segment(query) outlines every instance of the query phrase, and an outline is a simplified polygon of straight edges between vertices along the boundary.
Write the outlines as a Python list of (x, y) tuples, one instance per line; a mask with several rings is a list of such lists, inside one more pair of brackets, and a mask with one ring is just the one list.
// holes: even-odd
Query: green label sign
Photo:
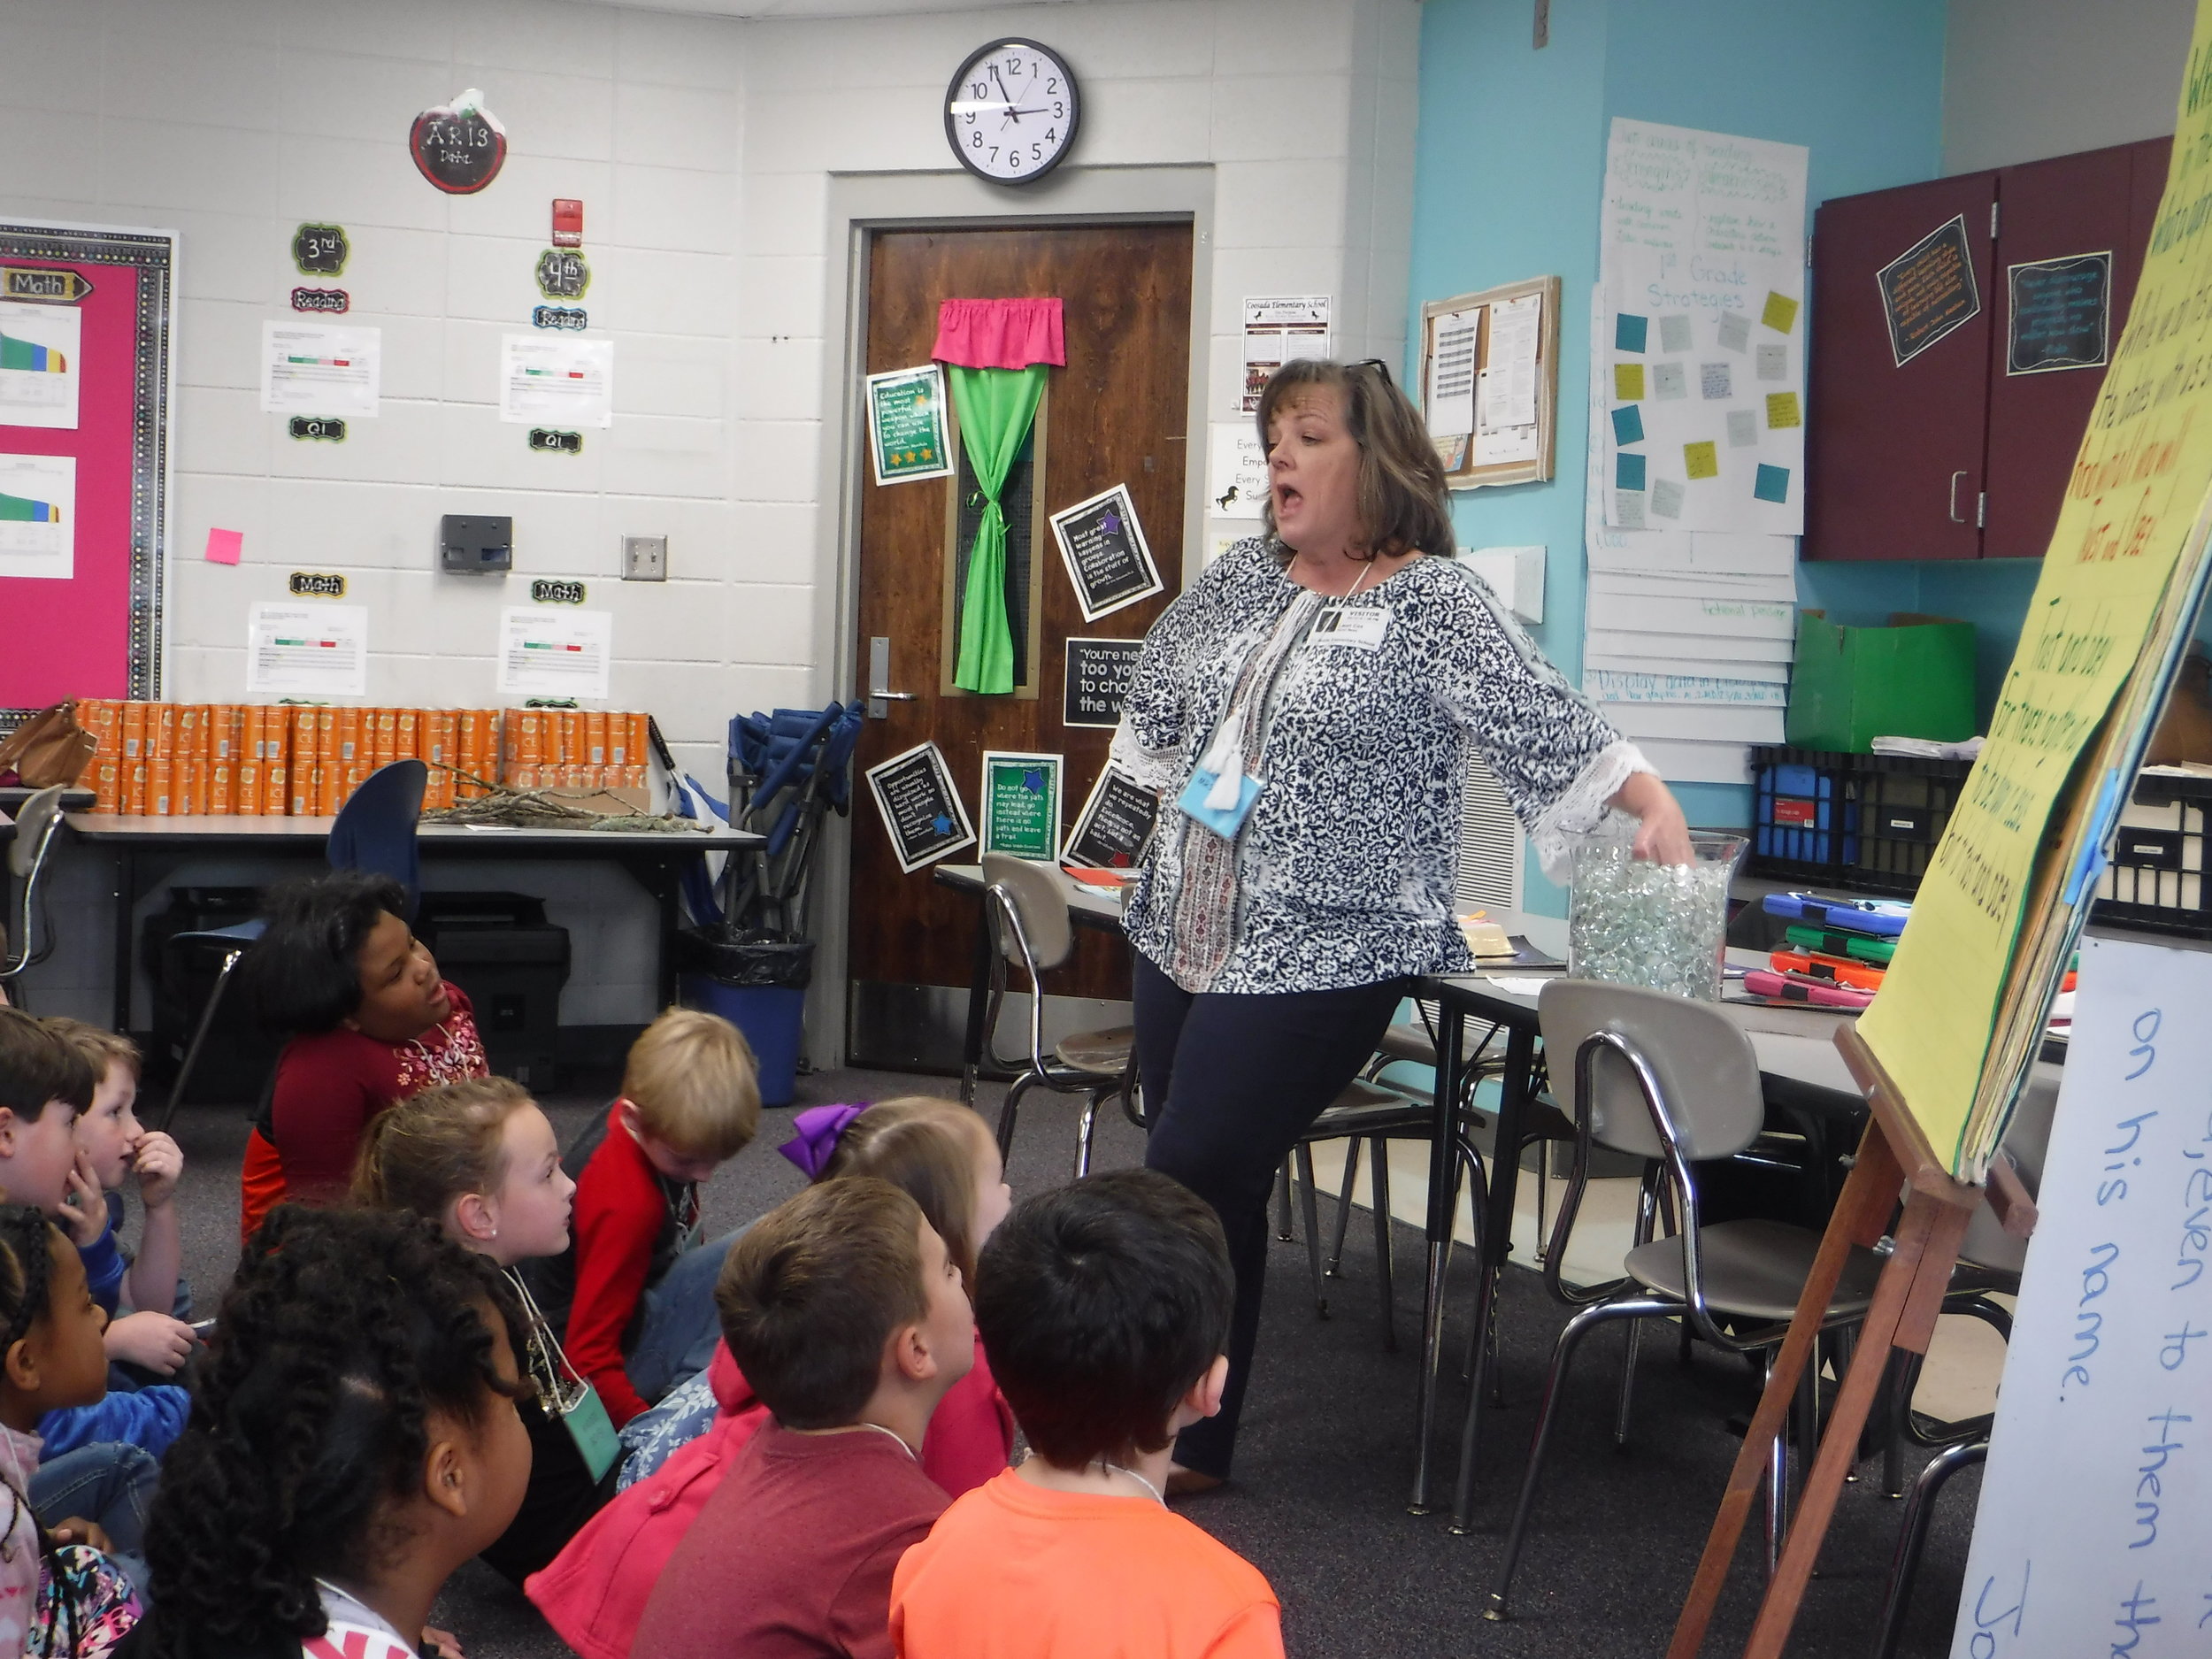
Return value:
[(946, 417), (944, 385), (940, 369), (933, 364), (921, 367), (867, 377), (869, 430), (876, 483), (882, 485), (945, 476), (952, 471)]
[(983, 815), (982, 850), (1041, 861), (1051, 862), (1058, 851), (1064, 759), (1062, 756), (987, 751), (983, 757), (982, 811)]

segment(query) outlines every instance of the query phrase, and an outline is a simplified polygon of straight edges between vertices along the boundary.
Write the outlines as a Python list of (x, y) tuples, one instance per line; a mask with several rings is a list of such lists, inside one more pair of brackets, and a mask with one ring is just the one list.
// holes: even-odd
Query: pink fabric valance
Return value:
[(1062, 300), (1056, 297), (1033, 298), (948, 299), (941, 303), (938, 335), (931, 356), (936, 360), (969, 368), (1022, 369), (1038, 364), (1065, 365)]

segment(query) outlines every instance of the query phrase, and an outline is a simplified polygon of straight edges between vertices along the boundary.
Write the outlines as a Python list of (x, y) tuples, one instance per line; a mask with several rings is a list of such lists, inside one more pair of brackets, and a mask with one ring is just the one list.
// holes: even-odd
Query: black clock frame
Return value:
[[(1081, 96), (1079, 79), (1064, 55), (1057, 49), (1029, 38), (999, 35), (971, 53), (962, 63), (949, 84), (944, 101), (944, 126), (949, 146), (965, 170), (989, 184), (1017, 187), (1028, 186), (1050, 174), (1069, 155), (1079, 134), (1081, 113)], [(1032, 173), (1015, 177), (1003, 177), (985, 172), (970, 161), (960, 142), (956, 118), (951, 109), (972, 68), (976, 63), (1010, 45), (1041, 52), (1060, 65), (1067, 78), (1069, 114), (1066, 138), (1056, 153)]]

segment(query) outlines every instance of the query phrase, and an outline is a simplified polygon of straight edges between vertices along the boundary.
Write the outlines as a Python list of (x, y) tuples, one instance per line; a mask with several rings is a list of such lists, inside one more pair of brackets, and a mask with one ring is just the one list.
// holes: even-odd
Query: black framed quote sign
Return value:
[(1978, 314), (1980, 302), (1963, 216), (1954, 216), (1876, 273), (1896, 367), (1901, 367)]
[(1122, 705), (1131, 683), (1143, 641), (1130, 639), (1070, 637), (1066, 641), (1063, 726), (1111, 728), (1118, 726)]
[(1087, 624), (1163, 591), (1163, 584), (1125, 485), (1118, 485), (1053, 515), (1049, 521)]
[(972, 826), (941, 752), (933, 742), (924, 742), (871, 768), (864, 775), (902, 870), (909, 874), (975, 841)]
[(1123, 870), (1133, 868), (1141, 861), (1156, 824), (1159, 803), (1154, 793), (1110, 765), (1103, 769), (1070, 832), (1062, 853), (1062, 863), (1077, 867)]
[(2007, 374), (2017, 375), (2102, 366), (2108, 362), (2112, 254), (2106, 251), (2009, 265)]

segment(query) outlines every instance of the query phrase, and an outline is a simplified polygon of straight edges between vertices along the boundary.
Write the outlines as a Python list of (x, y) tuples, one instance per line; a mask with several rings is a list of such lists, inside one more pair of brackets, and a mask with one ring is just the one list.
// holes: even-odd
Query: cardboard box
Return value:
[(1795, 747), (1869, 754), (1876, 736), (1893, 735), (1955, 742), (1975, 734), (1974, 683), (1975, 630), (1971, 623), (1909, 613), (1894, 613), (1886, 626), (1854, 627), (1831, 623), (1821, 611), (1800, 612), (1795, 657), (1786, 715), (1786, 741)]

